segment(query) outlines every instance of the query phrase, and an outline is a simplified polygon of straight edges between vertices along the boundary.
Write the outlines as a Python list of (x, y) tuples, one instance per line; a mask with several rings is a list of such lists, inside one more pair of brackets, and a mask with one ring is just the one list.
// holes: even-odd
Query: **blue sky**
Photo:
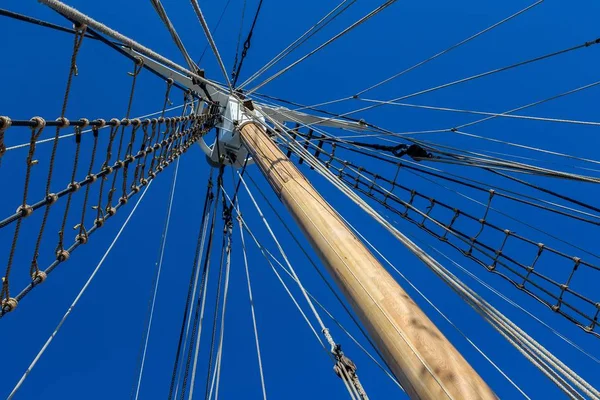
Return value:
[[(156, 180), (92, 285), (23, 386), (16, 399), (126, 398), (131, 391), (173, 171), (171, 167)], [(532, 2), (429, 1), (419, 2), (401, 1), (265, 87), (262, 92), (308, 105), (351, 95), (434, 54), (521, 9)], [(369, 98), (389, 99), (596, 39), (599, 5), (589, 1), (565, 2), (546, 1), (534, 9), (445, 56), (369, 93)], [(344, 389), (326, 356), (256, 248), (248, 243), (248, 249), (268, 397), (275, 399), (316, 398), (344, 398)], [(199, 148), (194, 147), (181, 161), (167, 246), (140, 398), (165, 398), (168, 390), (209, 169)], [(314, 185), (470, 338), (532, 398), (561, 398), (562, 394), (529, 363), (386, 232), (311, 170), (302, 168)], [(3, 368), (0, 397), (8, 394), (65, 312), (110, 243), (131, 208), (126, 208), (19, 305), (18, 311), (0, 320)], [(53, 120), (59, 115), (72, 44), (72, 36), (1, 18), (0, 29), (5, 57), (0, 63), (1, 80), (0, 115), (26, 120), (37, 115)], [(416, 104), (500, 112), (597, 81), (600, 47), (595, 46), (408, 100)], [(122, 117), (126, 109), (132, 63), (99, 43), (84, 40), (67, 112), (68, 119)], [(227, 315), (220, 397), (227, 399), (261, 398), (244, 271), (236, 225)], [(336, 5), (336, 1), (277, 2), (265, 0), (241, 78), (253, 73)], [(597, 127), (523, 120), (497, 119), (471, 128), (466, 132), (597, 159)], [(149, 2), (72, 1), (71, 5), (183, 65), (183, 60)], [(598, 358), (598, 341), (503, 281), (381, 209), (403, 232), (434, 245)], [(528, 317), (491, 294), (441, 257), (436, 257), (595, 386), (599, 386), (598, 365)], [(396, 132), (446, 128), (474, 120), (476, 116), (382, 106), (359, 117)], [(517, 220), (525, 221), (591, 251), (596, 248), (597, 228), (506, 202), (493, 204)], [(518, 392), (417, 294), (406, 289), (501, 398), (521, 398)], [(263, 201), (262, 205), (307, 288), (356, 336), (360, 335)], [(493, 151), (542, 160), (544, 166), (598, 176), (597, 171), (574, 169), (591, 165), (446, 133), (421, 138), (475, 151)], [(329, 320), (332, 333), (359, 367), (359, 376), (372, 399), (405, 398), (404, 394)], [(598, 88), (594, 88), (522, 112), (527, 115), (590, 121), (597, 120)], [(20, 200), (26, 150), (8, 151), (0, 166), (2, 218), (15, 210)], [(192, 56), (197, 59), (207, 43), (189, 3), (164, 4)], [(143, 71), (133, 100), (132, 117), (161, 110), (165, 82)], [(243, 0), (232, 0), (215, 38), (227, 68), (232, 68)], [(41, 216), (39, 212), (25, 221), (13, 271), (15, 288), (26, 284), (28, 267)], [(371, 10), (376, 2), (359, 1), (342, 16), (282, 63), (293, 61)], [(401, 182), (480, 215), (483, 209), (457, 195), (406, 173)], [(593, 204), (599, 193), (594, 185), (550, 180), (536, 181)], [(63, 18), (36, 2), (6, 1), (2, 7), (67, 26)], [(53, 185), (58, 190), (69, 181), (74, 143), (68, 138), (59, 145), (59, 163)], [(494, 215), (496, 224), (576, 255), (570, 248), (502, 216)], [(51, 145), (38, 146), (39, 164), (33, 172), (31, 198), (41, 198)], [(42, 263), (50, 264), (64, 205), (56, 205), (42, 249)], [(277, 251), (243, 191), (239, 199), (246, 219), (264, 244)], [(447, 167), (448, 171), (491, 182), (535, 196), (540, 194), (467, 167)], [(209, 25), (214, 26), (226, 2), (201, 2)], [(210, 48), (201, 64), (210, 78), (222, 80)], [(27, 129), (9, 129), (5, 139), (8, 146), (28, 141)], [(330, 106), (330, 111), (345, 112), (368, 105), (356, 99)], [(579, 283), (581, 290), (593, 294), (599, 278), (590, 273)], [(204, 391), (206, 351), (204, 346), (196, 389), (200, 397)], [(13, 229), (0, 229), (1, 254), (7, 254)], [(394, 170), (364, 157), (355, 160), (388, 175)], [(268, 193), (268, 186), (255, 166), (247, 171)], [(553, 261), (543, 265), (547, 274), (559, 274), (560, 265)], [(249, 0), (243, 38), (257, 2)], [(469, 195), (485, 203), (486, 194), (465, 191)], [(174, 90), (170, 100), (181, 105), (182, 95)], [(270, 195), (278, 211), (286, 215), (284, 208)], [(512, 249), (526, 260), (525, 248)], [(82, 207), (74, 197), (74, 210)], [(230, 171), (225, 180), (231, 189)]]

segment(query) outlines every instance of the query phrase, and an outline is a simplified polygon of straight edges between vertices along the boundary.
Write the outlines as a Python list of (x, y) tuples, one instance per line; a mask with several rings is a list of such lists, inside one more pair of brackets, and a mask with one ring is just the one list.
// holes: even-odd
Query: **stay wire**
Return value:
[[(226, 246), (227, 240), (225, 232), (224, 233), (222, 240), (221, 252), (219, 270), (219, 276), (218, 280), (214, 314), (212, 327), (213, 327), (211, 336), (207, 373), (205, 391), (205, 400), (210, 400), (210, 390), (211, 382), (210, 378), (213, 366), (214, 358), (216, 358), (215, 351), (215, 342), (219, 315), (218, 313), (221, 297), (223, 275), (225, 262)], [(217, 185), (217, 192), (220, 193), (222, 184), (222, 176), (224, 167), (222, 164), (220, 168), (221, 169)], [(224, 218), (224, 231), (225, 231), (227, 222)], [(224, 211), (225, 213), (225, 207), (223, 207)], [(224, 197), (222, 201), (225, 201)]]
[(387, 8), (396, 2), (396, 0), (388, 0), (380, 5), (345, 29), (328, 40), (307, 54), (268, 78), (247, 92), (247, 95), (250, 95), (270, 82), (279, 77), (297, 65), (345, 35), (357, 27), (361, 25)]
[(299, 240), (288, 225), (269, 199), (252, 177), (248, 172), (247, 177), (269, 207), (273, 212), (297, 245), (318, 274), (321, 279), (325, 284), (334, 296), (358, 329), (389, 370), (391, 369), (377, 347), (373, 342), (362, 326), (348, 307), (316, 264), (313, 259), (308, 253), (304, 246), (302, 246)]
[[(536, 57), (498, 68), (443, 84), (425, 89), (375, 104), (343, 113), (341, 116), (346, 116), (380, 107), (384, 105), (429, 93), (467, 82), (510, 70), (561, 55), (577, 50), (591, 47), (600, 43), (600, 38), (598, 38), (587, 42)], [(326, 118), (307, 125), (310, 126), (317, 125), (332, 119)], [(459, 127), (463, 128), (468, 125)], [(354, 98), (359, 98), (355, 96)]]
[[(192, 299), (194, 282), (196, 277), (196, 270), (198, 255), (196, 255), (196, 259), (193, 265), (191, 273), (186, 302), (184, 308), (184, 313), (182, 319), (181, 329), (176, 352), (169, 391), (168, 399), (172, 400), (175, 388), (180, 356), (182, 347), (186, 324), (188, 317), (188, 312), (190, 309)], [(203, 214), (199, 231), (199, 237), (197, 242), (200, 242), (205, 223), (213, 200), (212, 190), (211, 175), (207, 188), (203, 210)], [(209, 236), (209, 247), (212, 242), (212, 238), (214, 233), (214, 215), (217, 213), (213, 213)]]
[[(191, 351), (194, 346), (194, 338), (196, 342), (195, 345), (194, 355), (188, 399), (192, 400), (195, 387), (195, 383), (197, 363), (200, 349), (200, 344), (206, 301), (208, 281), (210, 270), (213, 239), (220, 192), (218, 191), (212, 215), (211, 231), (212, 231), (206, 251), (205, 251), (201, 282), (199, 290), (194, 318), (194, 322), (192, 334), (189, 344), (190, 348), (188, 352), (188, 358), (186, 362), (186, 366), (185, 375), (188, 375)], [(202, 244), (198, 257), (204, 250), (204, 238)], [(184, 386), (181, 398), (184, 399), (185, 388)], [(198, 267), (200, 264), (201, 258), (198, 258)], [(186, 376), (184, 376), (184, 382), (186, 382)]]
[(235, 88), (240, 75), (243, 64), (251, 45), (251, 41), (254, 30), (263, 4), (263, 0), (259, 0), (259, 3), (256, 11), (248, 34), (244, 43), (242, 52), (241, 57), (236, 69), (232, 74), (233, 83), (233, 87)]
[(297, 49), (308, 40), (346, 11), (354, 4), (356, 3), (356, 0), (344, 0), (316, 23), (308, 30), (292, 43), (267, 63), (239, 86), (239, 89), (242, 89), (255, 80), (273, 66)]
[[(212, 32), (214, 36), (217, 32), (223, 18), (226, 12), (231, 1), (232, 0), (227, 0), (227, 1), (214, 28)], [(197, 64), (200, 65), (202, 61), (209, 46), (209, 43), (207, 43), (204, 48), (198, 61)], [(244, 6), (245, 4), (245, 0), (244, 0)]]
[(73, 302), (64, 315), (55, 329), (36, 356), (14, 388), (6, 400), (12, 400), (30, 373), (56, 336), (68, 317), (71, 313), (93, 280), (123, 232), (148, 190), (152, 184), (151, 180), (142, 193), (131, 211), (113, 240), (96, 267), (78, 294)]
[(233, 65), (232, 72), (232, 76), (233, 78), (234, 73), (237, 69), (239, 58), (241, 39), (242, 35), (246, 9), (247, 4), (247, 0), (243, 0), (243, 4), (240, 23), (236, 47), (236, 52)]
[(152, 325), (156, 301), (161, 275), (170, 223), (179, 167), (180, 160), (178, 157), (173, 174), (162, 233), (161, 232), (160, 246), (158, 252), (155, 272), (148, 301), (147, 311), (145, 321), (146, 330), (142, 333), (142, 337), (140, 341), (140, 348), (138, 354), (138, 359), (136, 364), (138, 372), (138, 377), (132, 386), (130, 398), (137, 400), (139, 396), (144, 369), (147, 351)]
[(356, 93), (356, 96), (359, 96), (399, 77), (421, 66), (430, 62), (443, 55), (448, 53), (457, 48), (498, 27), (520, 15), (523, 14), (543, 2), (543, 0), (539, 0), (532, 4), (502, 20), (453, 45), (438, 53), (390, 77)]

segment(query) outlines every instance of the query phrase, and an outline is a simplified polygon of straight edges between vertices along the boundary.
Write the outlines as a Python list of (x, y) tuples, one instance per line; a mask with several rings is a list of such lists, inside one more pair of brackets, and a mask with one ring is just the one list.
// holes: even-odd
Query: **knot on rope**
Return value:
[(3, 312), (10, 312), (14, 311), (17, 307), (18, 305), (18, 301), (14, 298), (10, 297), (12, 298), (3, 299), (1, 303), (2, 307)]
[(56, 119), (56, 123), (57, 121), (60, 125), (57, 127), (61, 128), (65, 128), (69, 126), (70, 126), (70, 122), (67, 118), (63, 117), (60, 117)]
[(49, 193), (46, 197), (46, 203), (47, 205), (51, 205), (55, 203), (58, 199), (58, 195), (53, 193)]
[(343, 371), (346, 371), (348, 377), (352, 377), (356, 374), (357, 368), (354, 362), (349, 358), (342, 352), (340, 344), (335, 344), (332, 350), (332, 353), (336, 359), (336, 363), (334, 367), (334, 371), (338, 377), (344, 379)]
[(68, 185), (68, 189), (72, 192), (75, 192), (79, 190), (81, 187), (81, 185), (77, 182), (72, 182)]
[(30, 206), (26, 204), (18, 207), (16, 211), (19, 214), (24, 218), (30, 216), (33, 212), (33, 208)]
[(56, 252), (56, 259), (61, 262), (67, 261), (69, 259), (70, 255), (69, 251), (68, 251), (65, 249), (61, 249)]
[[(33, 124), (31, 127), (32, 130), (43, 129), (46, 125), (46, 121), (41, 117), (37, 116), (30, 119), (30, 120)], [(1, 131), (1, 126), (0, 129)]]
[(6, 151), (6, 147), (4, 143), (4, 133), (12, 124), (12, 122), (10, 118), (6, 116), (0, 116), (0, 158)]
[(43, 271), (37, 270), (31, 275), (32, 279), (36, 284), (40, 284), (44, 282), (46, 280), (47, 276), (47, 274)]
[(85, 244), (87, 243), (89, 238), (87, 233), (81, 233), (76, 236), (76, 241), (77, 241), (81, 244)]

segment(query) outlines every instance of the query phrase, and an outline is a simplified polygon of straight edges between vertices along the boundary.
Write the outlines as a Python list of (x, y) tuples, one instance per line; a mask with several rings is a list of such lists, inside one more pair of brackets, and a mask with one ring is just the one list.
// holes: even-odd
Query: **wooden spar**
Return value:
[(240, 128), (242, 140), (274, 190), (296, 221), (375, 342), (392, 371), (412, 399), (492, 400), (497, 398), (488, 386), (371, 253), (294, 165), (268, 136), (264, 128), (252, 122), (246, 122)]

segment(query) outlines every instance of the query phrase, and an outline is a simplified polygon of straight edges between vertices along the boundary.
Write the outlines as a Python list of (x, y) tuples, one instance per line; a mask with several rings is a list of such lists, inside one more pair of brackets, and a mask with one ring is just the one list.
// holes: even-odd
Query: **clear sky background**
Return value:
[[(158, 177), (90, 287), (15, 399), (127, 399), (136, 378), (136, 364), (168, 200), (173, 167)], [(263, 93), (309, 105), (349, 96), (432, 55), (526, 7), (531, 1), (494, 2), (469, 0), (459, 2), (402, 0), (262, 89)], [(600, 5), (591, 1), (548, 1), (458, 49), (364, 96), (376, 99), (389, 99), (597, 39)], [(268, 398), (276, 399), (345, 398), (345, 388), (332, 371), (332, 365), (259, 252), (247, 239)], [(181, 160), (166, 251), (140, 395), (140, 399), (162, 399), (167, 397), (209, 169), (201, 151), (196, 145)], [(564, 395), (393, 238), (310, 169), (302, 169), (324, 196), (370, 240), (532, 399), (558, 399)], [(131, 209), (132, 202), (23, 301), (16, 312), (0, 320), (0, 397), (8, 395), (90, 275)], [(50, 120), (59, 116), (72, 46), (72, 36), (4, 18), (0, 19), (0, 114), (23, 120), (38, 115)], [(599, 80), (600, 46), (594, 46), (409, 100), (413, 103), (494, 112), (501, 112)], [(98, 42), (84, 40), (67, 112), (68, 119), (124, 117), (133, 63)], [(223, 399), (259, 399), (261, 395), (244, 270), (236, 224), (227, 315), (220, 395)], [(248, 77), (338, 4), (335, 0), (293, 2), (265, 0), (240, 79)], [(597, 160), (597, 127), (534, 121), (499, 119), (473, 127), (470, 132)], [(148, 1), (70, 1), (71, 5), (181, 64), (185, 63)], [(595, 356), (600, 357), (599, 341), (500, 279), (438, 243), (407, 223), (381, 210), (403, 232), (432, 244)], [(600, 386), (599, 365), (523, 313), (499, 299), (439, 255), (433, 255), (595, 386)], [(468, 115), (390, 107), (383, 107), (356, 116), (396, 132), (446, 128), (478, 119)], [(515, 219), (529, 223), (593, 252), (597, 248), (598, 228), (502, 201), (493, 205)], [(261, 198), (262, 206), (306, 286), (362, 343), (366, 342)], [(521, 394), (452, 327), (410, 288), (406, 289), (502, 399), (522, 398)], [(594, 165), (445, 133), (420, 137), (459, 148), (537, 158), (546, 167), (598, 176)], [(325, 319), (334, 337), (359, 367), (359, 375), (371, 399), (407, 398), (330, 320)], [(530, 109), (523, 114), (543, 117), (598, 121), (598, 87)], [(8, 151), (0, 165), (0, 219), (14, 212), (21, 199), (26, 150)], [(191, 56), (198, 61), (207, 43), (189, 2), (163, 2)], [(243, 0), (232, 0), (214, 37), (228, 70), (233, 66)], [(308, 52), (376, 7), (377, 1), (357, 1), (347, 12), (274, 69), (272, 73)], [(147, 72), (141, 72), (131, 112), (132, 117), (161, 111), (165, 82)], [(13, 292), (25, 286), (41, 211), (25, 221), (13, 269)], [(403, 183), (480, 215), (485, 209), (453, 193), (410, 174), (400, 175)], [(546, 186), (596, 205), (599, 192), (594, 185), (537, 179)], [(1, 7), (67, 26), (66, 21), (38, 2), (5, 1)], [(69, 180), (75, 141), (61, 140), (53, 190), (60, 190)], [(42, 198), (51, 144), (39, 145), (30, 199)], [(581, 253), (495, 213), (493, 222), (576, 256)], [(261, 241), (276, 253), (276, 249), (243, 190), (239, 200), (246, 219)], [(42, 265), (50, 264), (64, 203), (53, 209), (40, 260)], [(494, 179), (473, 168), (443, 168), (537, 196), (537, 192)], [(208, 337), (204, 337), (195, 394), (201, 399), (205, 387)], [(299, 233), (254, 166), (247, 173), (260, 184), (294, 231)], [(200, 2), (213, 30), (226, 2)], [(598, 301), (598, 275), (587, 274), (576, 285)], [(209, 48), (201, 63), (209, 79), (223, 80)], [(28, 129), (16, 128), (6, 132), (7, 147), (28, 141)], [(0, 255), (7, 256), (14, 228), (0, 229)], [(356, 99), (328, 107), (333, 112), (344, 112), (369, 105)], [(546, 274), (559, 274), (570, 266), (550, 260), (543, 267)], [(393, 174), (393, 169), (366, 159), (352, 158), (370, 168)], [(242, 42), (258, 1), (248, 0)], [(171, 98), (174, 105), (182, 104), (182, 94), (174, 89)], [(522, 248), (513, 249), (526, 262), (533, 257)], [(209, 332), (213, 306), (209, 302), (205, 331)], [(486, 194), (463, 192), (486, 203)], [(73, 207), (79, 214), (82, 202), (74, 197)], [(92, 144), (84, 138), (83, 149), (89, 153)], [(208, 295), (214, 297), (216, 274)], [(232, 187), (230, 172), (226, 171), (228, 189)], [(51, 137), (55, 131), (47, 129), (42, 137)], [(215, 253), (221, 248), (218, 235)]]

